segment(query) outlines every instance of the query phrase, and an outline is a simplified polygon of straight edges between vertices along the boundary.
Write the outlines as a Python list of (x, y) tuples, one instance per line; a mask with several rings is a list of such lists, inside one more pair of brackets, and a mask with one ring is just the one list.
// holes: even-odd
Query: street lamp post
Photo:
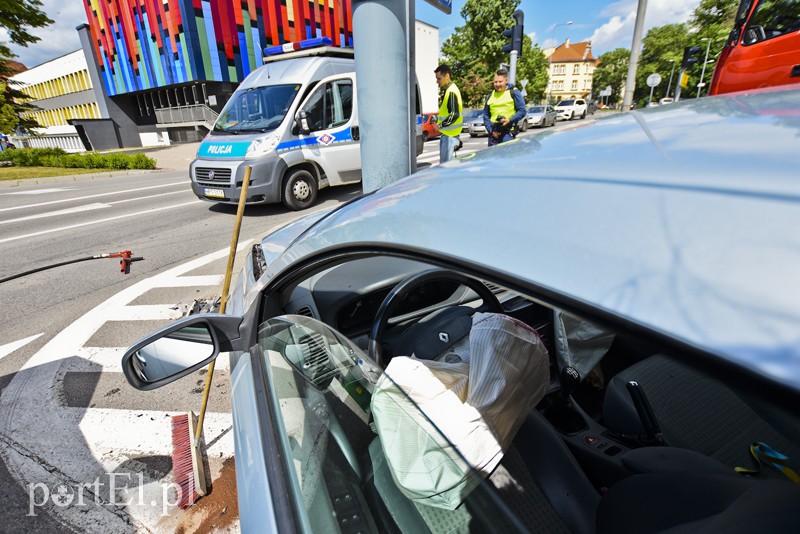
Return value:
[(707, 48), (703, 65), (701, 73), (701, 79), (697, 86), (698, 89), (696, 98), (699, 98), (701, 92), (704, 85), (704, 75), (707, 63), (708, 63), (708, 57), (710, 48), (711, 40), (710, 38), (702, 38), (701, 41), (707, 41)]
[[(553, 26), (552, 33), (552, 40), (554, 44), (554, 52), (557, 47), (557, 43), (555, 39), (555, 31), (558, 26), (568, 26), (573, 24), (573, 21), (568, 21), (563, 23), (558, 23)], [(553, 83), (552, 72), (549, 76), (550, 79), (548, 95), (546, 104), (549, 104), (551, 99), (553, 87), (554, 81)], [(552, 61), (550, 61), (550, 70), (552, 71)]]
[(669, 82), (667, 86), (667, 91), (665, 97), (669, 98), (669, 93), (670, 93), (673, 76), (676, 62), (676, 60), (670, 60), (671, 64), (672, 62), (672, 67)]

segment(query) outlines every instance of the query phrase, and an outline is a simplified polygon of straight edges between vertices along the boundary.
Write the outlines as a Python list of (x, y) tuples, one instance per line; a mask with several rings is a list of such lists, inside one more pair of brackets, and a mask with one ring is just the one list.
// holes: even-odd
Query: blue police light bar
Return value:
[(268, 56), (272, 56), (295, 51), (324, 46), (330, 46), (333, 44), (332, 39), (325, 37), (318, 37), (296, 42), (292, 42), (265, 48), (263, 53)]

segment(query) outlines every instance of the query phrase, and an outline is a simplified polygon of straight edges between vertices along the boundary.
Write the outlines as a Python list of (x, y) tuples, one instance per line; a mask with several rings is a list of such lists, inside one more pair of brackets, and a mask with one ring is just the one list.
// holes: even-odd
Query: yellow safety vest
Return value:
[(439, 131), (444, 135), (451, 137), (457, 136), (462, 132), (463, 118), (463, 111), (462, 98), (459, 90), (455, 84), (451, 82), (445, 91), (439, 111), (439, 118), (440, 122), (450, 114), (447, 105), (448, 100), (451, 93), (455, 94), (458, 104), (458, 111), (459, 115), (453, 124), (443, 127), (440, 125)]
[(487, 102), (489, 107), (490, 115), (490, 119), (492, 123), (496, 122), (498, 116), (502, 116), (507, 119), (511, 119), (516, 112), (514, 101), (510, 90), (506, 90), (500, 93), (493, 90)]

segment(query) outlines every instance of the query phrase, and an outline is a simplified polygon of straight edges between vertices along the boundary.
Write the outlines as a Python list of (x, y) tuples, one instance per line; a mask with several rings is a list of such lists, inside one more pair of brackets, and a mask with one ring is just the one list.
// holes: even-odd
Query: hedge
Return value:
[(99, 154), (91, 152), (76, 154), (70, 154), (59, 148), (24, 148), (0, 151), (0, 161), (9, 161), (16, 166), (32, 166), (72, 168), (107, 169), (119, 170), (128, 169), (155, 169), (156, 164), (155, 160), (141, 153), (130, 154), (120, 153)]

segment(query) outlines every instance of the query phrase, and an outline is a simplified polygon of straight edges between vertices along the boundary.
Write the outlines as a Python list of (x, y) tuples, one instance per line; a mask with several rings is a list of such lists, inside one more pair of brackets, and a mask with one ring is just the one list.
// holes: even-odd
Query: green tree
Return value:
[[(646, 84), (646, 80), (649, 75), (655, 73), (661, 75), (662, 81), (653, 91), (654, 101), (666, 96), (669, 89), (670, 97), (674, 95), (682, 60), (684, 47), (694, 41), (695, 37), (690, 37), (688, 27), (684, 24), (670, 24), (662, 26), (651, 28), (643, 39), (643, 44), (636, 75), (636, 89), (634, 95), (634, 101), (641, 106), (646, 105), (651, 90)], [(673, 73), (671, 88), (667, 87), (670, 82), (670, 73)], [(682, 94), (686, 96), (686, 89)]]
[[(508, 63), (509, 57), (501, 49), (509, 40), (502, 35), (503, 30), (508, 29), (514, 24), (512, 14), (519, 6), (521, 0), (467, 0), (460, 13), (465, 22), (463, 26), (457, 27), (453, 33), (442, 45), (443, 61), (451, 66), (454, 78), (460, 88), (465, 106), (472, 107), (482, 107), (485, 95), (491, 90), (491, 79), (502, 63)], [(517, 64), (517, 80), (528, 79), (526, 88), (529, 99), (542, 97), (547, 83), (547, 60), (538, 45), (533, 45), (530, 38), (526, 34), (523, 41), (523, 53)]]
[(620, 100), (626, 79), (630, 56), (630, 51), (624, 48), (619, 48), (602, 54), (598, 59), (598, 65), (593, 74), (593, 94), (597, 95), (607, 87), (611, 86), (611, 94), (608, 98), (609, 105), (613, 105)]
[[(0, 43), (0, 130), (10, 133), (16, 129), (26, 131), (39, 126), (35, 120), (24, 118), (22, 113), (36, 109), (26, 101), (30, 99), (15, 87), (13, 83), (8, 80), (12, 73), (8, 62), (16, 56), (5, 43)], [(8, 32), (11, 42), (17, 45), (25, 47), (41, 40), (30, 32), (35, 28), (41, 28), (53, 23), (40, 8), (43, 3), (39, 0), (4, 0), (0, 15), (0, 27), (5, 28)]]

